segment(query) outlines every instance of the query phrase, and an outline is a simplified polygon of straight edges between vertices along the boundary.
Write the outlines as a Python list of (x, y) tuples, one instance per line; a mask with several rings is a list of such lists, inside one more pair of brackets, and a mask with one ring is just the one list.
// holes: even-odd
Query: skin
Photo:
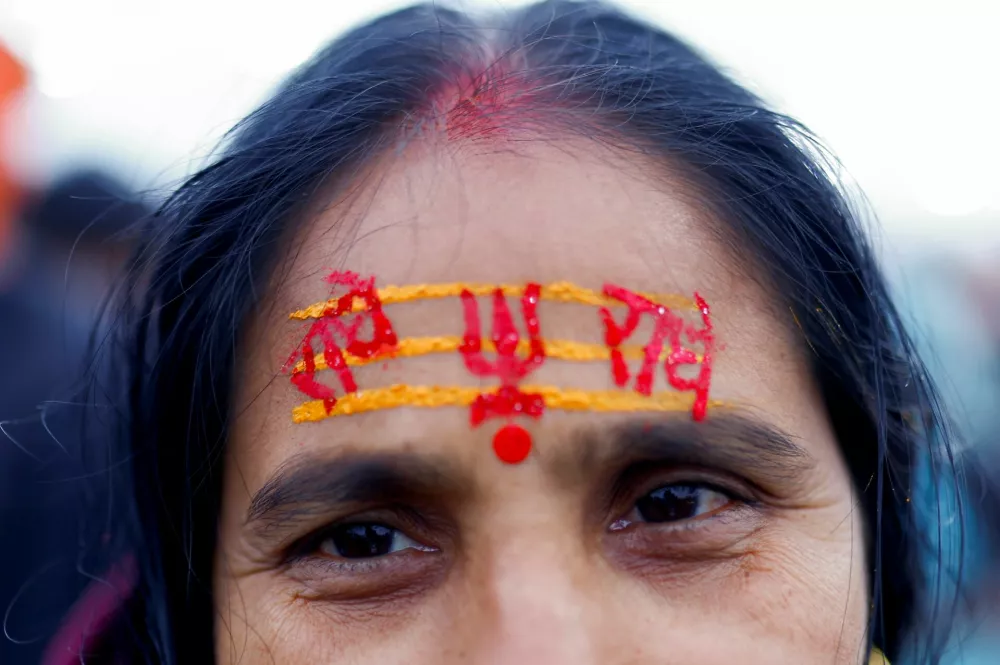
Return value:
[[(806, 363), (807, 352), (790, 317), (764, 285), (732, 258), (719, 234), (724, 225), (696, 206), (691, 191), (662, 166), (582, 141), (437, 141), (425, 139), (385, 157), (331, 204), (314, 208), (292, 242), (244, 342), (235, 379), (237, 419), (229, 443), (216, 568), (217, 654), (220, 663), (593, 664), (697, 663), (704, 665), (861, 662), (868, 603), (863, 535), (853, 487)], [(449, 282), (524, 283), (566, 280), (598, 290), (607, 281), (638, 291), (701, 295), (710, 303), (720, 348), (715, 361), (710, 396), (728, 403), (695, 425), (689, 412), (644, 414), (546, 412), (539, 421), (517, 420), (533, 435), (534, 451), (522, 465), (503, 465), (491, 451), (498, 420), (471, 429), (466, 408), (398, 409), (293, 424), (291, 409), (306, 399), (279, 369), (305, 332), (286, 313), (330, 296), (323, 277), (338, 268), (376, 276), (380, 285)], [(495, 385), (468, 373), (457, 353), (374, 363), (354, 370), (360, 388), (391, 384)], [(397, 528), (419, 546), (368, 559), (344, 559), (314, 534), (345, 520)], [(463, 325), (457, 298), (386, 306), (398, 336), (462, 335)], [(366, 490), (345, 496), (324, 486), (307, 501), (251, 520), (266, 486), (305, 468), (314, 470), (308, 486), (334, 481), (342, 468)], [(707, 510), (682, 521), (645, 523), (635, 503), (656, 488), (679, 483), (698, 486)], [(539, 312), (544, 337), (600, 342), (602, 335), (595, 308), (542, 302)], [(614, 388), (608, 364), (548, 360), (528, 381), (595, 390)], [(784, 433), (794, 454), (773, 456), (739, 443), (747, 418)], [(681, 438), (701, 437), (695, 449), (717, 451), (713, 459), (683, 457)], [(398, 486), (384, 476), (422, 471), (429, 483)], [(479, 301), (485, 334), (490, 330), (490, 302)], [(650, 456), (643, 441), (655, 434), (662, 440)], [(650, 328), (642, 326), (630, 343), (644, 344)], [(661, 368), (655, 388), (667, 389)], [(335, 386), (330, 371), (316, 375)]]

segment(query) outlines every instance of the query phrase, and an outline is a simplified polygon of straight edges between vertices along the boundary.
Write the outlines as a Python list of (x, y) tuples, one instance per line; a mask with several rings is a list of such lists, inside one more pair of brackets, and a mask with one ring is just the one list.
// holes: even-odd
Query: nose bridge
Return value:
[(579, 544), (561, 546), (540, 536), (529, 541), (519, 538), (501, 545), (486, 577), (487, 588), (483, 590), (490, 599), (490, 638), (484, 645), (483, 662), (492, 665), (589, 665), (597, 662), (598, 643), (600, 636), (587, 627), (600, 623), (593, 614), (601, 610), (593, 589), (587, 582), (586, 563), (581, 554)]

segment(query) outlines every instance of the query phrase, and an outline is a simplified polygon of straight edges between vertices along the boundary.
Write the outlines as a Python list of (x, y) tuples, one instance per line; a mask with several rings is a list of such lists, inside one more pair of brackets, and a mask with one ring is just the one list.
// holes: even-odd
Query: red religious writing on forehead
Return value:
[[(476, 297), (467, 289), (461, 293), (466, 330), (460, 350), (468, 370), (479, 377), (496, 376), (501, 384), (497, 392), (479, 395), (472, 403), (470, 412), (471, 424), (476, 427), (489, 417), (511, 417), (515, 415), (525, 415), (538, 419), (544, 411), (544, 398), (539, 394), (522, 392), (518, 387), (518, 382), (545, 362), (545, 353), (537, 312), (541, 286), (530, 282), (525, 288), (521, 301), (522, 312), (529, 338), (529, 352), (525, 358), (518, 358), (516, 353), (520, 338), (502, 289), (497, 289), (493, 295), (493, 315), (492, 338), (497, 358), (491, 362), (485, 358), (482, 349), (482, 336)], [(493, 441), (495, 452), (500, 459), (508, 463), (518, 463), (528, 456), (531, 446), (531, 439), (527, 432), (518, 426), (509, 424), (497, 432)]]
[[(574, 411), (665, 411), (690, 410), (695, 420), (704, 419), (707, 407), (723, 403), (708, 398), (715, 341), (709, 307), (697, 293), (693, 301), (682, 296), (637, 293), (607, 283), (601, 293), (563, 281), (544, 285), (424, 284), (375, 288), (375, 280), (349, 272), (334, 272), (328, 279), (335, 292), (326, 300), (291, 313), (290, 319), (312, 321), (305, 336), (282, 367), (298, 390), (313, 399), (293, 408), (293, 422), (306, 422), (388, 408), (461, 406), (469, 408), (470, 426), (477, 427), (496, 417), (507, 421), (493, 436), (493, 449), (500, 460), (513, 464), (525, 460), (533, 448), (530, 434), (512, 421), (518, 417), (540, 418), (547, 409)], [(476, 377), (495, 377), (500, 384), (494, 388), (397, 384), (359, 389), (351, 368), (388, 356), (401, 358), (458, 352), (466, 369)], [(458, 297), (465, 326), (464, 334), (398, 338), (382, 305)], [(606, 344), (543, 338), (538, 306), (541, 300), (597, 307)], [(616, 390), (585, 390), (549, 385), (525, 385), (521, 383), (548, 360), (579, 362), (610, 360)], [(653, 322), (649, 343), (642, 347), (625, 345), (646, 316)], [(490, 337), (483, 337), (478, 298), (491, 298), (492, 316)], [(668, 384), (676, 390), (653, 391), (655, 367), (663, 359)], [(507, 297), (519, 297), (526, 340), (518, 330)], [(633, 390), (622, 390), (632, 377), (625, 359), (641, 359)], [(339, 381), (339, 391), (315, 377), (320, 370), (331, 370)], [(699, 312), (702, 326), (698, 327), (675, 312), (681, 310)], [(681, 368), (695, 365), (699, 371), (692, 377), (681, 376)], [(625, 307), (624, 322), (619, 326), (613, 313)], [(361, 333), (370, 323), (370, 339)], [(701, 355), (687, 345), (701, 345)]]
[[(625, 387), (631, 376), (620, 346), (635, 332), (644, 314), (653, 318), (653, 331), (649, 342), (643, 347), (644, 353), (641, 369), (636, 377), (635, 390), (644, 395), (651, 395), (655, 368), (666, 341), (670, 348), (665, 360), (666, 377), (670, 385), (679, 390), (695, 392), (695, 399), (692, 409), (693, 418), (700, 421), (705, 417), (711, 376), (714, 335), (708, 304), (696, 293), (694, 297), (704, 326), (699, 329), (688, 323), (665, 306), (616, 285), (606, 284), (603, 290), (604, 295), (626, 304), (628, 311), (622, 326), (617, 324), (609, 307), (600, 307), (600, 316), (605, 328), (605, 342), (611, 350), (612, 373), (616, 386)], [(685, 378), (679, 375), (680, 366), (700, 364), (698, 375), (693, 378)], [(696, 352), (682, 346), (685, 335), (690, 343), (702, 343), (703, 353), (700, 362)]]
[[(316, 358), (313, 348), (315, 341), (320, 342), (325, 365), (336, 373), (345, 393), (357, 392), (356, 382), (344, 356), (344, 349), (354, 357), (367, 359), (392, 353), (398, 341), (390, 321), (384, 313), (376, 290), (374, 277), (364, 279), (354, 272), (334, 272), (326, 278), (334, 288), (334, 293), (342, 286), (347, 292), (329, 299), (320, 316), (311, 324), (307, 333), (283, 366), (283, 372), (291, 374), (291, 381), (301, 392), (315, 399), (322, 400), (327, 413), (331, 412), (338, 401), (333, 387), (316, 380)], [(366, 320), (372, 324), (372, 338), (366, 341), (359, 338), (359, 333)], [(363, 303), (362, 311), (356, 311), (355, 299)]]

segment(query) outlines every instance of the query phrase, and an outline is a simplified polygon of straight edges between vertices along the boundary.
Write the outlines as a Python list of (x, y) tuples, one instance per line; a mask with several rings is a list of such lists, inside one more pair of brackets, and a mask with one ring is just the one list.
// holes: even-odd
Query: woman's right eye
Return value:
[(335, 526), (320, 543), (319, 549), (322, 553), (336, 558), (357, 559), (380, 557), (410, 549), (425, 552), (432, 552), (436, 549), (421, 544), (406, 535), (400, 530), (378, 523), (351, 523)]

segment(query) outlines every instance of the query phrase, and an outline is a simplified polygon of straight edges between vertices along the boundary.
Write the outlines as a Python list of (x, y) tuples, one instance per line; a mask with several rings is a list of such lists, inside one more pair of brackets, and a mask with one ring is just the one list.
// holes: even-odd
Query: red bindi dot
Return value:
[(495, 453), (500, 460), (509, 464), (516, 464), (524, 461), (530, 452), (532, 443), (530, 434), (524, 429), (517, 425), (510, 424), (501, 428), (494, 436), (493, 445)]

